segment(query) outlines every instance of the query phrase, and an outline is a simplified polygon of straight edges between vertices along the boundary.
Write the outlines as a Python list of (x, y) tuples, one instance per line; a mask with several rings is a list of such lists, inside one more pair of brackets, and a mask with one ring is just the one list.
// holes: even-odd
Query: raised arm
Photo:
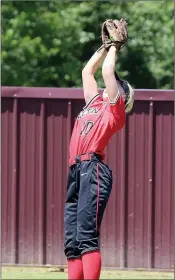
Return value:
[(98, 94), (98, 88), (97, 83), (95, 79), (94, 75), (100, 65), (100, 64), (104, 59), (107, 53), (107, 51), (102, 47), (94, 53), (94, 54), (90, 59), (82, 71), (82, 78), (84, 94), (86, 104), (96, 95)]
[(120, 95), (124, 96), (124, 91), (120, 83), (120, 81), (116, 80), (115, 73), (115, 66), (117, 58), (117, 51), (115, 46), (111, 46), (109, 50), (103, 63), (102, 69), (102, 73), (106, 89), (110, 103), (116, 103)]

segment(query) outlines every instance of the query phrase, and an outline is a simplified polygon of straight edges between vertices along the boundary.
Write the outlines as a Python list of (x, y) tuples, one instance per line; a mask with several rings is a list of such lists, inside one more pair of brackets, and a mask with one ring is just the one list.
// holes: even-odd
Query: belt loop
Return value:
[(90, 160), (92, 160), (95, 154), (93, 153), (89, 153), (90, 157)]
[(75, 161), (77, 162), (75, 163), (80, 163), (81, 162), (80, 157), (81, 156), (76, 156)]

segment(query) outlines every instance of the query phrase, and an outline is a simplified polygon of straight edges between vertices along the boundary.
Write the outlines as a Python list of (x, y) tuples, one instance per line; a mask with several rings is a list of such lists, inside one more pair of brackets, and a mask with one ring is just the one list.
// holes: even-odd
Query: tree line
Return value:
[[(109, 1), (12, 1), (4, 1), (2, 4), (2, 85), (15, 86), (33, 86), (56, 87), (82, 87), (81, 75), (81, 71), (83, 67), (92, 54), (100, 47), (101, 41), (100, 35), (102, 22), (108, 18), (118, 18), (123, 17), (127, 19), (128, 23), (128, 33), (129, 35), (127, 43), (120, 53), (116, 68), (121, 78), (127, 80), (136, 88), (148, 88), (173, 89), (173, 59), (174, 55), (173, 46), (173, 41), (174, 37), (173, 30), (173, 1), (117, 1), (113, 2)], [(96, 76), (100, 88), (104, 86), (101, 74), (101, 69), (98, 69)]]

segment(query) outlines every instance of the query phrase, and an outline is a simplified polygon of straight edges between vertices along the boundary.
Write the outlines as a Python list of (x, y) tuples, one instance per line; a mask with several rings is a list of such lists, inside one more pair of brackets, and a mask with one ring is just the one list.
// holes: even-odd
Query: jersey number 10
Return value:
[(80, 133), (80, 135), (87, 135), (89, 131), (90, 131), (94, 124), (92, 121), (84, 121), (82, 129)]

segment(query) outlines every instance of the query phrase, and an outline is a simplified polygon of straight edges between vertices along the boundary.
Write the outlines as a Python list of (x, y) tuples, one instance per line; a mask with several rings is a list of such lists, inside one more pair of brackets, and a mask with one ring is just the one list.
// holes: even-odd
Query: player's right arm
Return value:
[(101, 62), (105, 57), (107, 53), (108, 52), (104, 49), (106, 48), (102, 48), (98, 50), (94, 53), (94, 54), (90, 59), (82, 71), (82, 77), (84, 96), (86, 104), (96, 95), (98, 94), (98, 88), (97, 83), (95, 79), (94, 75), (98, 68)]

